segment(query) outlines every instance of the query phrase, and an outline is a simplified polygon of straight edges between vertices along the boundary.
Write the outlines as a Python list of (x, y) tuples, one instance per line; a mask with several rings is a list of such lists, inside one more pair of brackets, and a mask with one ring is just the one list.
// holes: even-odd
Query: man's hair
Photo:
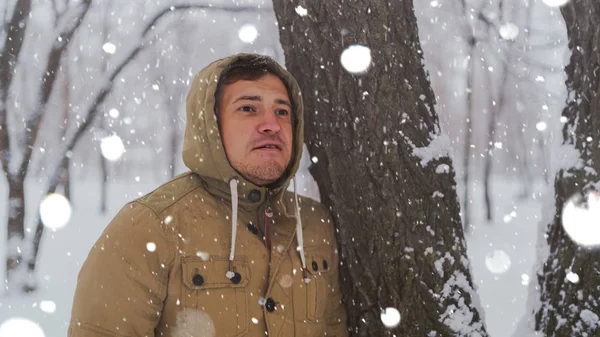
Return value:
[(218, 107), (219, 103), (222, 98), (224, 89), (225, 86), (236, 82), (240, 80), (254, 81), (268, 74), (272, 74), (278, 77), (284, 84), (291, 102), (292, 108), (292, 120), (295, 121), (295, 105), (292, 94), (292, 90), (287, 84), (284, 78), (280, 72), (276, 61), (267, 56), (261, 55), (246, 55), (239, 58), (227, 66), (220, 75), (215, 94), (215, 113), (218, 118)]

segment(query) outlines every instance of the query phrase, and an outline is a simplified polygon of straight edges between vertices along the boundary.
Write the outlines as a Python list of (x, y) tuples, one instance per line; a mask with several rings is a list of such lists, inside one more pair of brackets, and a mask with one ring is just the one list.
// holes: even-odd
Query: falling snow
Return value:
[[(383, 125), (387, 138), (374, 140), (386, 154), (404, 138), (420, 164), (410, 170), (419, 170), (433, 162), (436, 175), (427, 175), (428, 183), (436, 186), (423, 196), (443, 205), (451, 203), (456, 192), (461, 206), (469, 203), (473, 227), (464, 233), (468, 256), (451, 255), (434, 246), (417, 255), (420, 262), (431, 261), (433, 273), (448, 280), (436, 295), (441, 309), (440, 321), (459, 336), (479, 336), (472, 323), (475, 307), (484, 318), (488, 332), (494, 337), (533, 336), (529, 318), (533, 310), (540, 307), (538, 273), (549, 254), (545, 233), (556, 212), (569, 239), (584, 250), (600, 248), (600, 195), (586, 190), (567, 199), (562, 210), (555, 211), (554, 179), (574, 177), (570, 169), (580, 169), (592, 177), (598, 175), (596, 163), (584, 159), (572, 144), (563, 141), (563, 126), (575, 119), (561, 115), (566, 102), (586, 105), (590, 98), (565, 93), (564, 65), (569, 61), (568, 40), (561, 12), (569, 0), (545, 0), (529, 3), (531, 7), (509, 3), (503, 14), (486, 5), (482, 11), (472, 2), (463, 13), (447, 0), (414, 1), (421, 47), (412, 46), (422, 57), (430, 78), (411, 78), (411, 64), (397, 54), (395, 63), (381, 63), (387, 51), (369, 38), (380, 26), (356, 33), (348, 28), (331, 32), (330, 40), (340, 42), (342, 47), (330, 60), (305, 60), (320, 64), (315, 79), (342, 70), (341, 79), (361, 81), (356, 103), (367, 104), (383, 99), (395, 99), (400, 125)], [(38, 288), (33, 296), (0, 296), (0, 337), (65, 336), (77, 275), (88, 252), (111, 219), (126, 203), (145, 194), (186, 169), (178, 154), (185, 125), (185, 95), (196, 71), (215, 59), (237, 52), (256, 52), (270, 55), (284, 65), (290, 56), (281, 51), (279, 26), (270, 2), (246, 2), (260, 7), (258, 11), (229, 13), (209, 9), (173, 13), (151, 28), (148, 38), (138, 35), (150, 16), (169, 5), (157, 0), (139, 7), (134, 2), (111, 8), (93, 7), (61, 60), (56, 82), (42, 119), (26, 179), (25, 200), (8, 194), (7, 179), (0, 180), (0, 230), (0, 256), (19, 255), (26, 262), (34, 253), (33, 238), (39, 217), (44, 228), (36, 273), (29, 272), (24, 262), (9, 279)], [(28, 145), (25, 121), (31, 118), (40, 98), (39, 84), (48, 60), (48, 49), (70, 42), (56, 32), (74, 20), (55, 21), (52, 5), (33, 2), (23, 46), (7, 101), (0, 103), (1, 111), (7, 111), (12, 149), (0, 152), (1, 159), (11, 158), (10, 172), (16, 173)], [(376, 90), (366, 89), (375, 72), (401, 66), (407, 75), (403, 84), (414, 93), (411, 97), (383, 97)], [(216, 335), (215, 325), (207, 312), (185, 309), (178, 314), (174, 336)], [(440, 124), (426, 146), (417, 147), (427, 140), (410, 138), (408, 130), (426, 125), (411, 112), (412, 104), (424, 105)], [(317, 199), (321, 194), (307, 167), (327, 162), (320, 156), (305, 154), (298, 177), (299, 191)], [(577, 320), (570, 329), (577, 337), (600, 329), (599, 312), (582, 307), (572, 308)], [(53, 194), (45, 189), (62, 152), (69, 158), (70, 192), (61, 183)], [(289, 11), (299, 23), (323, 19), (311, 2), (301, 2)], [(492, 158), (491, 188), (492, 220), (485, 218), (483, 170), (487, 158)], [(583, 287), (589, 276), (568, 265), (561, 268), (563, 287)], [(351, 116), (348, 123), (335, 132), (355, 131), (375, 126), (374, 119), (357, 115), (358, 111), (344, 111)], [(396, 307), (381, 308), (380, 322), (390, 329), (408, 322)], [(164, 242), (156, 240), (138, 244), (140, 253), (152, 259), (163, 258)], [(66, 144), (77, 128), (88, 120), (93, 109), (99, 113), (77, 145), (67, 151)], [(6, 221), (25, 216), (25, 237), (6, 237)], [(156, 215), (164, 231), (171, 231), (183, 220), (177, 213)], [(278, 287), (289, 290), (297, 285), (297, 268), (274, 280)], [(199, 264), (217, 258), (209, 248), (197, 246), (189, 254)], [(112, 80), (111, 72), (143, 41), (144, 49)], [(465, 186), (463, 182), (466, 136), (472, 132), (468, 150), (470, 182)], [(418, 86), (428, 79), (434, 92), (435, 106)], [(434, 223), (423, 225), (426, 235), (438, 239), (442, 231)], [(254, 292), (248, 301), (255, 305), (265, 305), (265, 295)], [(409, 214), (395, 206), (390, 213), (402, 221), (410, 219)], [(463, 266), (473, 272), (473, 285), (454, 266)], [(265, 324), (264, 316), (247, 316), (249, 326)], [(380, 37), (389, 42), (396, 26), (384, 27)], [(582, 136), (588, 147), (598, 145), (596, 134)], [(456, 295), (466, 292), (475, 302), (471, 307)], [(458, 184), (445, 190), (439, 184), (450, 177)], [(91, 110), (103, 89), (108, 89), (104, 102)], [(493, 138), (488, 130), (491, 115), (497, 117)], [(175, 245), (189, 243), (189, 234), (177, 236)], [(468, 89), (466, 73), (473, 70), (475, 82)], [(296, 36), (322, 33), (315, 31), (299, 31), (292, 25)], [(474, 115), (468, 115), (467, 98), (473, 99)], [(75, 16), (77, 11), (57, 6), (56, 10)], [(320, 94), (320, 102), (330, 104), (335, 98)], [(441, 332), (424, 330), (424, 336), (442, 336)], [(573, 126), (564, 131), (570, 136), (577, 135)], [(210, 7), (222, 6), (225, 2), (209, 1)], [(404, 202), (400, 192), (390, 201)], [(198, 220), (216, 216), (212, 214), (198, 214)], [(600, 187), (598, 178), (585, 187)], [(523, 20), (521, 13), (531, 13), (531, 21)], [(576, 46), (581, 53), (593, 52), (582, 46)], [(345, 82), (338, 93), (348, 95)], [(463, 201), (465, 187), (472, 193)], [(319, 106), (318, 116), (329, 113)], [(416, 245), (403, 251), (414, 254)], [(578, 292), (580, 302), (585, 300), (584, 292)], [(322, 138), (312, 146), (326, 144)], [(0, 52), (6, 49), (2, 38)], [(390, 130), (402, 130), (392, 136)], [(131, 322), (129, 314), (122, 322)]]

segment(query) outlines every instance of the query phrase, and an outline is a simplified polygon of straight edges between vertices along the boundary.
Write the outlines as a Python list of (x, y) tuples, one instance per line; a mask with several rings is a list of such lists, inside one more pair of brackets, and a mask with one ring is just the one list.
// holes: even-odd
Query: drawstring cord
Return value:
[[(232, 199), (232, 232), (231, 245), (229, 259), (229, 267), (225, 277), (240, 282), (234, 278), (240, 274), (234, 273), (233, 264), (235, 253), (237, 230), (238, 206), (238, 191), (237, 187), (239, 182), (237, 177), (232, 177), (229, 182)], [(293, 178), (294, 190), (296, 226), (296, 230), (298, 245), (297, 249), (301, 259), (304, 283), (309, 283), (310, 279), (307, 272), (305, 252), (304, 251), (303, 232), (300, 209), (298, 198), (296, 177)]]
[(237, 191), (238, 183), (238, 177), (232, 177), (229, 182), (232, 199), (232, 235), (230, 252), (229, 261), (229, 269), (226, 274), (227, 278), (232, 279), (235, 275), (233, 268), (233, 264), (235, 252), (236, 242), (237, 228), (238, 206), (238, 189)]
[(305, 283), (309, 283), (310, 279), (307, 274), (306, 259), (304, 250), (303, 235), (302, 223), (300, 215), (300, 209), (298, 199), (297, 188), (297, 184), (296, 177), (293, 178), (294, 190), (295, 207), (296, 225), (296, 230), (298, 245), (297, 249), (300, 255), (302, 266), (303, 276)]

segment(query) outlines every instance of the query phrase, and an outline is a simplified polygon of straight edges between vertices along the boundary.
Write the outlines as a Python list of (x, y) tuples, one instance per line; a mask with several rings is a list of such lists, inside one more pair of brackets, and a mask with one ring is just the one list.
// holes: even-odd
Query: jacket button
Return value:
[(248, 225), (248, 230), (252, 232), (252, 233), (256, 235), (258, 234), (258, 230), (256, 226), (252, 223), (250, 222)]
[(200, 274), (196, 274), (193, 278), (192, 280), (194, 285), (199, 286), (200, 286), (204, 283), (204, 279), (203, 278)]
[(250, 202), (255, 203), (260, 201), (261, 199), (261, 193), (259, 190), (255, 189), (254, 189), (249, 192), (248, 197), (247, 197)]
[(241, 281), (241, 274), (240, 274), (237, 272), (235, 272), (233, 277), (231, 278), (231, 282), (235, 284), (239, 284)]
[(317, 262), (313, 261), (312, 263), (312, 267), (314, 271), (317, 271), (318, 270), (318, 266)]
[(323, 260), (323, 267), (326, 271), (328, 268), (328, 264), (326, 260)]
[(269, 312), (273, 312), (275, 310), (275, 306), (276, 306), (275, 302), (272, 298), (268, 298), (266, 301), (265, 306), (267, 311)]

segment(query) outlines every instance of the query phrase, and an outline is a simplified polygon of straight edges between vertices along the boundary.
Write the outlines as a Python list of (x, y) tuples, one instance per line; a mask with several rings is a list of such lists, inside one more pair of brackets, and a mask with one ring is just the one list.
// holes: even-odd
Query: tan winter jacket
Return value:
[[(147, 195), (124, 206), (107, 227), (90, 252), (79, 274), (68, 337), (133, 336), (197, 337), (268, 336), (348, 336), (346, 314), (339, 289), (338, 266), (339, 258), (331, 217), (322, 205), (308, 198), (298, 197), (285, 190), (295, 175), (301, 157), (303, 140), (303, 113), (301, 93), (295, 80), (282, 68), (278, 69), (292, 93), (296, 119), (294, 130), (294, 157), (291, 169), (274, 189), (256, 186), (240, 177), (238, 185), (232, 178), (238, 175), (226, 158), (214, 112), (216, 83), (224, 67), (240, 55), (236, 55), (210, 64), (195, 77), (187, 101), (187, 122), (184, 141), (183, 158), (191, 172), (178, 176)], [(268, 252), (259, 229), (270, 220), (272, 249)]]

